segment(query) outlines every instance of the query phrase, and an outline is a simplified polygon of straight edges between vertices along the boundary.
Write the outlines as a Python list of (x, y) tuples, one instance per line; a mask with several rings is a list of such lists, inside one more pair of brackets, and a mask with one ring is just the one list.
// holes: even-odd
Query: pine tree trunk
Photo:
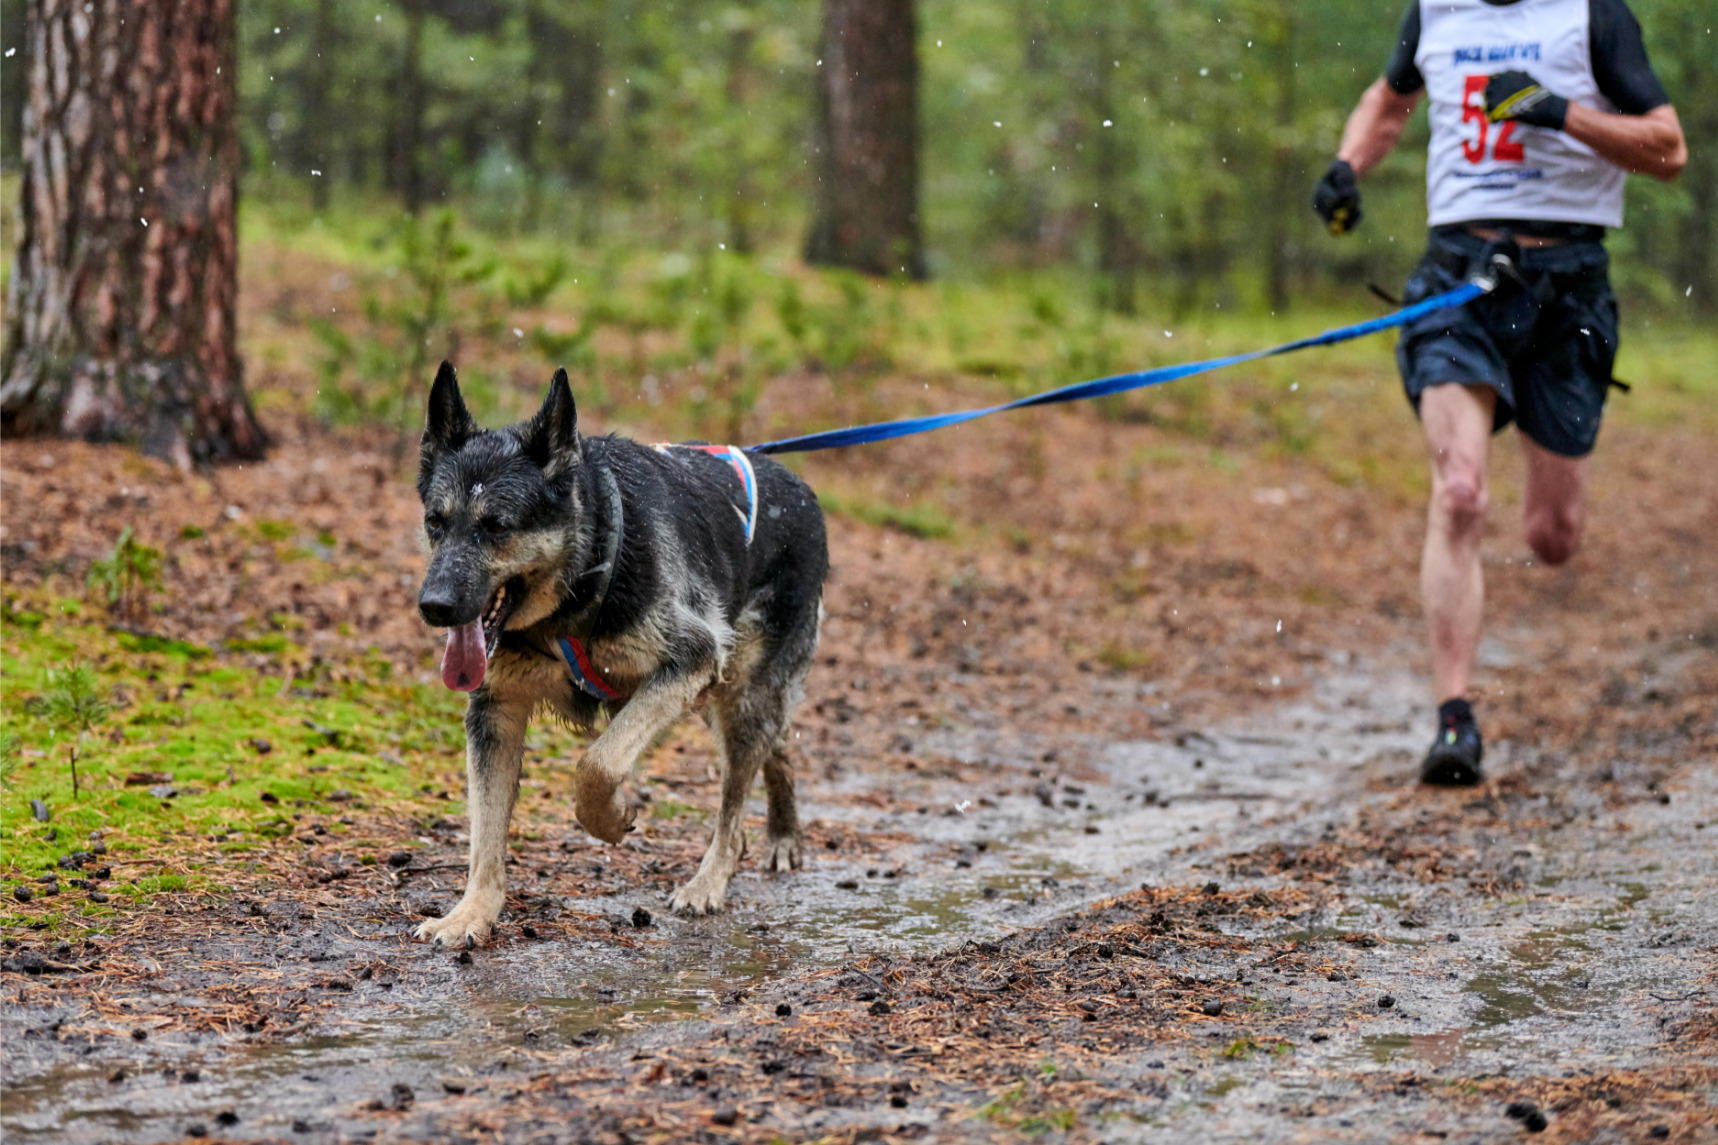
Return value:
[(266, 443), (244, 390), (236, 339), (237, 249), (236, 17), (233, 0), (181, 0), (173, 4), (138, 4), (123, 0), (30, 0), (22, 65), (29, 70), (29, 102), (24, 115), (20, 238), (7, 296), (7, 339), (0, 379), (0, 423), (6, 434), (55, 433), (95, 440), (128, 440), (186, 467), (195, 459), (259, 458)]
[(1289, 281), (1291, 270), (1292, 220), (1299, 200), (1303, 195), (1304, 171), (1297, 161), (1293, 140), (1296, 115), (1296, 45), (1293, 6), (1286, 6), (1265, 23), (1276, 92), (1275, 117), (1276, 130), (1270, 146), (1272, 188), (1267, 197), (1265, 268), (1267, 302), (1274, 314), (1286, 313), (1290, 305)]
[(316, 211), (324, 210), (329, 206), (334, 175), (329, 110), (333, 103), (335, 76), (335, 54), (338, 50), (335, 0), (316, 0), (311, 47), (313, 59), (307, 71), (302, 124), (300, 130), (301, 148), (299, 177), (311, 179), (312, 206)]
[(818, 175), (815, 221), (805, 249), (808, 262), (850, 267), (873, 274), (925, 276), (919, 214), (916, 23), (913, 0), (824, 0), (815, 128)]
[(421, 67), (424, 12), (423, 0), (404, 0), (406, 34), (398, 87), (397, 120), (394, 136), (394, 180), (409, 213), (417, 216), (424, 204), (426, 192), (421, 152), (426, 93)]

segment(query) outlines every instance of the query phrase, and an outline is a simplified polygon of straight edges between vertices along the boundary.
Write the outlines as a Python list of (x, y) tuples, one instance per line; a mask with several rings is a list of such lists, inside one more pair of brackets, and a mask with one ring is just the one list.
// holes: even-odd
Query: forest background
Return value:
[[(926, 0), (918, 5), (922, 206), (927, 268), (934, 278), (974, 280), (1024, 269), (1078, 269), (1077, 301), (1128, 314), (1148, 295), (1176, 308), (1282, 309), (1305, 297), (1350, 301), (1368, 279), (1395, 288), (1418, 249), (1423, 228), (1424, 114), (1417, 116), (1396, 156), (1365, 184), (1367, 224), (1344, 242), (1326, 236), (1307, 206), (1312, 184), (1334, 151), (1345, 115), (1387, 58), (1402, 4), (1338, 0), (1102, 4)], [(525, 0), (422, 0), (346, 3), (329, 0), (248, 0), (239, 6), (244, 194), (254, 204), (304, 205), (310, 216), (401, 202), (410, 210), (449, 204), (487, 235), (543, 235), (571, 250), (625, 243), (662, 250), (795, 251), (805, 242), (816, 170), (811, 151), (821, 11), (807, 0), (578, 4)], [(1634, 0), (1652, 58), (1695, 144), (1685, 177), (1669, 186), (1633, 180), (1627, 225), (1610, 242), (1627, 302), (1718, 307), (1718, 153), (1698, 142), (1718, 138), (1718, 83), (1710, 7), (1701, 0)], [(26, 69), (5, 67), (0, 161), (16, 163)], [(21, 43), (24, 0), (0, 3), (6, 45)]]

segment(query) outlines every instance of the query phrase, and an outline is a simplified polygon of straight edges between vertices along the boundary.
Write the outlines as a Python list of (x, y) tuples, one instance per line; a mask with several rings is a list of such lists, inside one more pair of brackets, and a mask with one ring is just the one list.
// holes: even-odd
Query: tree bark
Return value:
[(805, 249), (808, 262), (849, 267), (873, 274), (925, 277), (919, 211), (918, 62), (916, 52), (916, 20), (913, 0), (824, 0), (814, 139), (818, 172), (815, 221)]
[(7, 339), (0, 379), (0, 425), (6, 434), (55, 433), (95, 440), (128, 440), (186, 467), (193, 461), (260, 457), (267, 443), (244, 390), (236, 338), (237, 242), (236, 17), (233, 0), (181, 0), (173, 4), (137, 4), (124, 0), (30, 0), (23, 65), (29, 69), (29, 102), (24, 115), (19, 244), (7, 296)]
[(401, 193), (407, 210), (413, 215), (419, 214), (425, 201), (426, 191), (421, 152), (424, 114), (427, 95), (421, 68), (424, 10), (423, 0), (404, 0), (406, 27), (396, 110), (397, 120), (393, 143), (394, 153), (393, 171), (395, 184)]
[(1275, 90), (1275, 129), (1270, 143), (1272, 188), (1267, 197), (1265, 272), (1267, 301), (1273, 313), (1285, 313), (1290, 307), (1289, 281), (1291, 270), (1292, 223), (1299, 200), (1304, 197), (1304, 173), (1297, 159), (1293, 136), (1296, 113), (1296, 45), (1293, 6), (1284, 6), (1266, 19), (1264, 29), (1271, 60)]
[(329, 204), (334, 174), (332, 165), (333, 153), (329, 141), (332, 130), (329, 111), (332, 104), (335, 79), (335, 54), (338, 49), (335, 0), (316, 0), (311, 47), (313, 58), (307, 69), (302, 123), (300, 131), (299, 177), (308, 177), (311, 181), (312, 206), (316, 211), (325, 210)]

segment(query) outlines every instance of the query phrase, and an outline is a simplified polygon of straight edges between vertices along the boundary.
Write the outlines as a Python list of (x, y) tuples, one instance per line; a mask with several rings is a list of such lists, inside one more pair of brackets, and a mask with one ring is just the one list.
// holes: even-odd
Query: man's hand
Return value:
[(1315, 189), (1313, 207), (1335, 235), (1341, 235), (1353, 229), (1361, 220), (1360, 194), (1354, 169), (1347, 160), (1337, 159), (1332, 162)]
[(1569, 101), (1552, 93), (1524, 71), (1507, 71), (1490, 76), (1484, 92), (1487, 117), (1493, 122), (1513, 119), (1527, 125), (1561, 131), (1564, 127), (1569, 107)]

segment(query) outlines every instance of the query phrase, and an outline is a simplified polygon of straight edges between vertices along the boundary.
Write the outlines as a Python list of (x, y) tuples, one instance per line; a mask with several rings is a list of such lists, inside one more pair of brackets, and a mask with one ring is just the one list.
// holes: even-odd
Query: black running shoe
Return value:
[(1421, 767), (1421, 780), (1424, 784), (1443, 786), (1472, 786), (1482, 782), (1481, 762), (1483, 755), (1483, 743), (1477, 724), (1467, 703), (1461, 700), (1447, 702), (1439, 708), (1440, 730)]

